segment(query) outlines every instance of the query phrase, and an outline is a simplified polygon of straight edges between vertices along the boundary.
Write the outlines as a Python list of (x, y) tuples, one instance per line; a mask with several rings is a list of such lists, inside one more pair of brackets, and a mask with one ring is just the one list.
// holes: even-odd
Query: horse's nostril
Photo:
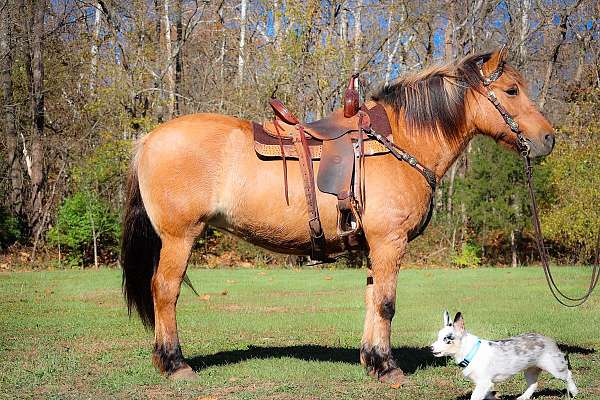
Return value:
[(555, 135), (551, 133), (547, 133), (544, 137), (545, 143), (550, 146), (553, 146), (555, 141)]

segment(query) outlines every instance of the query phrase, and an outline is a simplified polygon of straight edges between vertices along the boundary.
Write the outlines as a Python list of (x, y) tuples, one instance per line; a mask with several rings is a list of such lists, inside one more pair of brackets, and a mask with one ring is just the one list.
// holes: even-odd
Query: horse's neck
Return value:
[(474, 129), (469, 129), (463, 134), (457, 144), (451, 145), (447, 143), (441, 138), (437, 138), (427, 134), (408, 134), (404, 125), (400, 124), (398, 131), (394, 133), (394, 142), (406, 151), (417, 158), (421, 164), (434, 172), (439, 179), (441, 179), (467, 146), (474, 135)]

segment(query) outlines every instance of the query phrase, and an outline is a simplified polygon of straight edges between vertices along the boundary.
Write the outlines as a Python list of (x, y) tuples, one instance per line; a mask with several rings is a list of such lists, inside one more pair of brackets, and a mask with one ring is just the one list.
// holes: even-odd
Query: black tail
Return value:
[(127, 185), (127, 196), (122, 228), (121, 255), (120, 261), (123, 271), (122, 287), (130, 316), (133, 309), (137, 311), (144, 325), (149, 328), (154, 327), (154, 310), (151, 285), (151, 281), (158, 264), (162, 242), (152, 225), (146, 211), (140, 194), (136, 163), (134, 159), (129, 175)]

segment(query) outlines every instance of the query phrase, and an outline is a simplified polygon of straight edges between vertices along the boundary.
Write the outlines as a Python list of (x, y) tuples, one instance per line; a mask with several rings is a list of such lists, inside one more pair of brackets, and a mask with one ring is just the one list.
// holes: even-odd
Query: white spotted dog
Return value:
[(474, 382), (476, 386), (471, 396), (471, 400), (495, 399), (495, 395), (491, 391), (495, 383), (501, 382), (524, 370), (524, 374), (528, 385), (527, 389), (517, 400), (530, 399), (538, 385), (537, 381), (539, 375), (542, 370), (549, 372), (553, 376), (566, 382), (569, 395), (575, 396), (578, 392), (570, 371), (568, 361), (552, 339), (535, 333), (529, 333), (501, 340), (491, 341), (481, 339), (465, 331), (464, 319), (459, 311), (452, 322), (446, 310), (444, 314), (444, 327), (439, 331), (437, 340), (430, 346), (435, 357), (452, 356), (458, 365), (464, 368), (463, 375)]

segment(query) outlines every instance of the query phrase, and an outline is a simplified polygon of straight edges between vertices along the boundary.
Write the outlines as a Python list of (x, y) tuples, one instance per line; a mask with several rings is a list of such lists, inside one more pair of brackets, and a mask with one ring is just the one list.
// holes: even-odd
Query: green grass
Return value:
[[(468, 398), (473, 385), (462, 378), (459, 368), (449, 360), (433, 358), (424, 347), (432, 342), (440, 326), (443, 308), (464, 313), (468, 330), (485, 338), (499, 338), (530, 331), (543, 333), (570, 347), (570, 358), (582, 399), (600, 399), (600, 292), (588, 304), (576, 309), (564, 309), (550, 297), (540, 268), (506, 269), (400, 271), (397, 311), (393, 324), (393, 342), (399, 365), (409, 374), (410, 383), (400, 389), (393, 389), (366, 376), (358, 361), (358, 348), (362, 332), (364, 271), (350, 270), (191, 270), (190, 277), (203, 297), (195, 297), (188, 288), (183, 288), (178, 307), (179, 327), (184, 353), (198, 372), (200, 380), (194, 383), (171, 382), (160, 376), (151, 365), (152, 333), (144, 330), (137, 319), (128, 320), (120, 289), (120, 270), (55, 272), (0, 273), (0, 398), (31, 398), (92, 399), (111, 398), (322, 399), (447, 399)], [(571, 292), (584, 288), (587, 269), (581, 268), (557, 268), (557, 279)], [(564, 384), (543, 373), (539, 399), (564, 398)], [(523, 391), (526, 382), (519, 376), (497, 386), (502, 399), (513, 399)]]

